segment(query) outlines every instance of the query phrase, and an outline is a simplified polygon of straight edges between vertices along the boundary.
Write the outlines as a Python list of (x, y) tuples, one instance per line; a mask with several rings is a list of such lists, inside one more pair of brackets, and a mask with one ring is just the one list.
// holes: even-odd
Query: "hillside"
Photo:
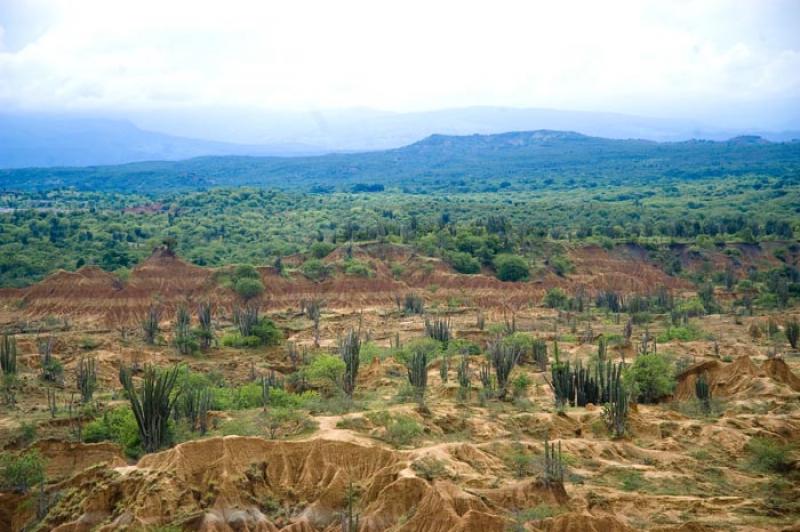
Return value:
[(48, 167), (53, 166), (81, 166), (119, 164), (137, 161), (168, 160), (178, 160), (207, 155), (291, 155), (317, 153), (323, 151), (306, 146), (278, 143), (271, 145), (244, 145), (175, 136), (140, 129), (129, 121), (97, 118), (81, 118), (40, 114), (32, 115), (0, 115), (0, 168)]
[(797, 175), (800, 168), (800, 143), (772, 143), (759, 138), (739, 137), (726, 141), (693, 141), (666, 143), (637, 140), (613, 140), (565, 132), (540, 130), (492, 135), (451, 136), (435, 135), (400, 149), (356, 154), (336, 154), (308, 157), (204, 157), (174, 162), (153, 162), (82, 168), (37, 168), (0, 171), (0, 189), (18, 191), (45, 190), (68, 187), (87, 190), (147, 193), (242, 185), (310, 190), (347, 190), (360, 183), (419, 192), (437, 191), (493, 191), (511, 186), (523, 190), (535, 190), (547, 186), (588, 186), (666, 182), (732, 175), (767, 174), (776, 177)]

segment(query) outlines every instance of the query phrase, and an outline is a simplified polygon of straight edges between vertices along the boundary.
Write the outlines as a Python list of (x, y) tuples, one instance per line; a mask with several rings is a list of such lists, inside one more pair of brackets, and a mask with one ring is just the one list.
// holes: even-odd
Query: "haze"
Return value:
[(652, 116), (691, 118), (726, 127), (797, 128), (800, 74), (800, 3), (792, 1), (625, 2), (392, 2), (313, 2), (81, 1), (3, 0), (0, 4), (0, 104), (5, 109), (63, 111), (133, 111), (217, 106), (293, 111), (363, 107), (395, 111), (427, 110), (478, 105), (606, 111)]

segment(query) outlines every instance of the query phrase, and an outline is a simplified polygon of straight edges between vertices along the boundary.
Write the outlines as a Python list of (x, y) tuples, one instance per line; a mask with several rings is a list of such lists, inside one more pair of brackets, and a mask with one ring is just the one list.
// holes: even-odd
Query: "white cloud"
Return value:
[(800, 26), (800, 3), (760, 1), (607, 2), (451, 1), (308, 1), (278, 2), (155, 0), (116, 2), (105, 0), (44, 2), (55, 20), (44, 33), (16, 51), (3, 50), (0, 30), (0, 102), (19, 107), (62, 109), (137, 109), (205, 105), (234, 105), (298, 109), (360, 106), (404, 110), (479, 104), (613, 110), (654, 114), (668, 106), (714, 104), (796, 97), (800, 92), (800, 39), (790, 28)]

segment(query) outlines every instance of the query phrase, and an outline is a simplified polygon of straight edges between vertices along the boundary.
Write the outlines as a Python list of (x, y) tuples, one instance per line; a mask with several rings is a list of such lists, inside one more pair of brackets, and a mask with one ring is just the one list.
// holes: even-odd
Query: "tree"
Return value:
[(448, 255), (448, 260), (455, 270), (464, 274), (474, 274), (480, 272), (480, 262), (467, 252), (453, 252)]
[(625, 384), (638, 397), (638, 401), (644, 403), (654, 403), (672, 392), (675, 384), (668, 361), (659, 354), (644, 354), (638, 356), (630, 367), (625, 371)]
[(261, 295), (265, 289), (262, 280), (248, 277), (244, 277), (235, 281), (234, 285), (234, 289), (239, 297), (246, 301), (253, 299)]
[(497, 276), (501, 281), (522, 281), (529, 279), (529, 269), (527, 261), (522, 257), (516, 255), (502, 254), (495, 257), (494, 264)]

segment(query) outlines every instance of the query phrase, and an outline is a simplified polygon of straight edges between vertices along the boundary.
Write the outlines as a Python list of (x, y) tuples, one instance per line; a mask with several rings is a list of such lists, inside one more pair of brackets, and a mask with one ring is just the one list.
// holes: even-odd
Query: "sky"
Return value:
[(799, 127), (800, 115), (800, 0), (515, 1), (423, 0), (383, 1), (101, 0), (0, 0), (0, 109), (47, 111), (153, 110), (218, 106), (299, 111), (361, 107), (393, 111), (415, 111), (477, 105), (606, 111), (661, 117), (698, 117), (722, 124), (741, 122), (760, 127)]

